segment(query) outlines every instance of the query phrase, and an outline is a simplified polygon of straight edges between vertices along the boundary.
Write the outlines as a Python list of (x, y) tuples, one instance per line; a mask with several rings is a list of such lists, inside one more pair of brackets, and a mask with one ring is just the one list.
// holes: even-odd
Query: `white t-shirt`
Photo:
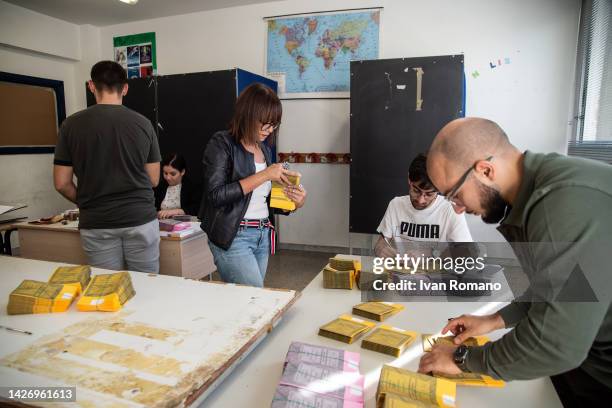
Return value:
[(418, 210), (414, 208), (408, 195), (406, 196), (396, 197), (390, 202), (377, 231), (389, 239), (400, 241), (406, 240), (411, 241), (465, 242), (473, 242), (466, 220), (463, 214), (458, 214), (453, 210), (452, 205), (438, 195), (430, 206), (422, 210)]
[[(251, 199), (244, 218), (249, 220), (256, 219), (264, 219), (269, 217), (269, 212), (267, 204), (267, 198), (271, 191), (271, 182), (267, 181), (256, 188), (252, 193)], [(267, 167), (266, 163), (259, 163), (255, 162), (256, 172), (264, 171)]]
[(181, 194), (181, 188), (182, 184), (178, 184), (173, 186), (168, 186), (165, 197), (160, 206), (161, 210), (173, 209), (177, 209), (181, 208), (181, 202), (180, 198)]

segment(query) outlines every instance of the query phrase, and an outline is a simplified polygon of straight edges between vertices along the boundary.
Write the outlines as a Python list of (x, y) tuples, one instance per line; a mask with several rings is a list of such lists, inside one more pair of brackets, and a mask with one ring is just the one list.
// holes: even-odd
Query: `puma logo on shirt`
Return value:
[(401, 222), (400, 234), (405, 235), (412, 238), (435, 239), (440, 239), (440, 225), (436, 224), (417, 224), (409, 222)]

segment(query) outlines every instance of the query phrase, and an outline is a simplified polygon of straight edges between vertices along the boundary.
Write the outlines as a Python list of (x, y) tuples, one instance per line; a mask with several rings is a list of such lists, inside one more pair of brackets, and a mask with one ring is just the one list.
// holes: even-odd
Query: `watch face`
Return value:
[(454, 360), (455, 364), (460, 365), (464, 363), (467, 356), (468, 351), (468, 347), (464, 345), (461, 345), (455, 350), (454, 355)]

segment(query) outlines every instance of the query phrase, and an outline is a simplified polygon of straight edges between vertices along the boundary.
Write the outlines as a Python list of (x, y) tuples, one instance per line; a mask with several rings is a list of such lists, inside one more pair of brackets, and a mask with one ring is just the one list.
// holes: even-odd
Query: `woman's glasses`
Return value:
[(262, 131), (269, 131), (271, 132), (277, 130), (280, 125), (280, 121), (279, 123), (275, 123), (267, 122), (269, 123), (264, 123), (261, 128)]

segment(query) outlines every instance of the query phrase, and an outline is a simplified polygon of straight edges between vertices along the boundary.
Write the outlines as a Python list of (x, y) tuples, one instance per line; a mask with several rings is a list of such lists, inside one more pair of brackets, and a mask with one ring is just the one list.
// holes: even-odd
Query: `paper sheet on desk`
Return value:
[(26, 207), (26, 205), (24, 204), (8, 205), (0, 204), (0, 215), (16, 210), (21, 209)]

